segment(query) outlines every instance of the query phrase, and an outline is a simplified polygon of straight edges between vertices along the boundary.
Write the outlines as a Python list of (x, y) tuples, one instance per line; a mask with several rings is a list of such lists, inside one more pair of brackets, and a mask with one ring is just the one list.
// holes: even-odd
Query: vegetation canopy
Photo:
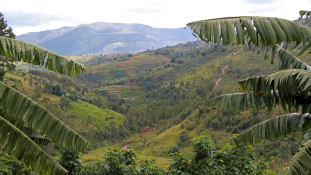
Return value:
[[(192, 22), (187, 24), (193, 31), (195, 36), (207, 42), (222, 43), (225, 45), (233, 44), (240, 45), (248, 45), (250, 49), (258, 53), (264, 52), (266, 60), (270, 53), (271, 63), (274, 63), (274, 59), (278, 54), (280, 65), (279, 71), (263, 75), (245, 79), (238, 82), (240, 90), (244, 93), (227, 94), (219, 96), (215, 98), (216, 105), (222, 108), (226, 108), (232, 105), (235, 110), (242, 110), (250, 108), (259, 109), (267, 108), (270, 112), (277, 104), (281, 105), (284, 110), (290, 112), (294, 109), (299, 112), (299, 107), (302, 108), (301, 113), (292, 113), (276, 117), (260, 123), (247, 130), (238, 136), (238, 139), (245, 144), (259, 143), (265, 140), (273, 140), (291, 133), (300, 128), (304, 131), (310, 129), (310, 89), (311, 84), (310, 73), (310, 66), (305, 63), (289, 52), (287, 48), (289, 42), (295, 42), (293, 49), (297, 48), (301, 45), (305, 46), (297, 56), (301, 55), (305, 53), (310, 54), (307, 50), (311, 47), (311, 29), (296, 22), (278, 18), (249, 16), (236, 17), (213, 19)], [(310, 150), (311, 148), (309, 133), (307, 133), (299, 151), (292, 159), (284, 170), (283, 174), (308, 174), (311, 170), (310, 164), (311, 158)], [(306, 11), (301, 11), (299, 15), (308, 17), (310, 13)]]
[[(37, 46), (13, 39), (15, 36), (11, 30), (6, 30), (7, 25), (5, 20), (4, 28), (2, 25), (0, 33), (0, 80), (0, 130), (1, 134), (0, 139), (0, 148), (6, 152), (14, 155), (17, 159), (22, 161), (26, 166), (31, 168), (35, 173), (52, 174), (67, 174), (67, 170), (65, 169), (39, 147), (38, 145), (46, 145), (51, 141), (69, 150), (81, 152), (87, 148), (88, 142), (82, 137), (41, 106), (15, 89), (5, 84), (4, 76), (7, 70), (6, 66), (11, 62), (21, 61), (37, 65), (44, 66), (50, 70), (58, 73), (70, 75), (77, 75), (81, 73), (85, 70), (84, 66), (77, 63), (69, 59)], [(0, 25), (4, 21), (0, 12)]]

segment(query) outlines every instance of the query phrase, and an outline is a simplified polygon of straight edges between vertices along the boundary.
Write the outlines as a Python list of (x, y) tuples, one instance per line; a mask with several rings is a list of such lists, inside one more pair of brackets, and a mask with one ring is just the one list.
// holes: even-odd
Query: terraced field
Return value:
[(124, 78), (130, 78), (136, 76), (139, 72), (144, 71), (149, 71), (149, 69), (156, 68), (154, 67), (160, 66), (164, 63), (168, 62), (172, 59), (161, 54), (155, 55), (154, 53), (148, 52), (143, 52), (138, 54), (134, 54), (133, 57), (128, 58), (123, 61), (115, 61), (104, 63), (105, 64), (93, 65), (89, 66), (85, 74), (97, 74), (103, 79), (108, 80), (112, 80)]
[(89, 116), (93, 123), (92, 122), (93, 125), (98, 127), (103, 128), (110, 125), (110, 122), (115, 122), (117, 126), (122, 125), (123, 125), (124, 115), (118, 113), (108, 109), (104, 109), (83, 101), (77, 101), (79, 102), (72, 101), (70, 106), (68, 107), (68, 111), (70, 112), (74, 112), (78, 117), (88, 121)]

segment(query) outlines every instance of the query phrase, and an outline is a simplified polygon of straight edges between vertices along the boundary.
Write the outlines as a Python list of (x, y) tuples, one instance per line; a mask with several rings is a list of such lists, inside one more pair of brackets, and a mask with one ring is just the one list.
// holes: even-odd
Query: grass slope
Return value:
[[(191, 122), (197, 113), (197, 111), (193, 111), (190, 115), (186, 120), (179, 124), (171, 127), (163, 132), (161, 130), (165, 124), (160, 122), (157, 127), (152, 129), (148, 134), (143, 135), (139, 134), (131, 135), (132, 136), (109, 146), (122, 148), (126, 145), (131, 146), (136, 152), (139, 159), (146, 158), (156, 158), (159, 165), (163, 166), (167, 169), (171, 163), (171, 159), (169, 156), (169, 152), (175, 144), (176, 145), (179, 141), (179, 136), (182, 132), (186, 132), (189, 136), (191, 138), (202, 136), (212, 136), (218, 139), (215, 142), (221, 146), (223, 146), (227, 143), (227, 139), (233, 135), (224, 131), (215, 131), (208, 129), (204, 129), (204, 131), (199, 133), (198, 134), (197, 129), (204, 127), (204, 119), (202, 119), (199, 125), (194, 130), (190, 131), (184, 129), (180, 129), (182, 124), (186, 125), (190, 125), (194, 122)], [(102, 147), (83, 155), (83, 160), (87, 162), (97, 160), (102, 160), (102, 158), (105, 154), (107, 150), (107, 147)], [(184, 146), (180, 146), (181, 153), (185, 155), (192, 154), (192, 149), (190, 143)], [(213, 111), (210, 115), (214, 115)]]
[[(36, 102), (47, 109), (50, 112), (60, 119), (65, 123), (76, 131), (81, 134), (84, 133), (90, 134), (88, 136), (93, 136), (91, 132), (96, 131), (102, 129), (106, 126), (109, 126), (111, 122), (115, 122), (116, 126), (123, 125), (124, 115), (116, 112), (109, 109), (104, 109), (90, 103), (79, 100), (78, 102), (70, 100), (70, 105), (64, 110), (57, 104), (61, 101), (61, 97), (53, 94), (47, 93), (42, 93), (40, 98)], [(28, 74), (22, 76), (22, 72), (9, 72), (6, 74), (7, 84), (12, 86), (17, 84), (18, 90), (30, 98), (35, 94), (35, 85), (30, 86), (29, 82), (30, 76), (35, 77), (41, 80), (44, 78), (37, 75), (36, 76)], [(106, 99), (98, 96), (92, 92), (85, 93), (85, 97), (100, 99), (106, 102)], [(44, 85), (40, 83), (36, 86), (41, 90), (43, 90)], [(68, 117), (72, 112), (78, 117)], [(44, 98), (49, 98), (50, 101), (44, 102)], [(56, 85), (60, 82), (54, 81)], [(71, 86), (66, 88), (72, 88)], [(85, 139), (90, 139), (89, 137)]]
[(85, 120), (89, 120), (89, 116), (90, 117), (92, 124), (100, 128), (104, 128), (105, 126), (109, 126), (111, 122), (114, 122), (118, 125), (116, 126), (123, 125), (124, 115), (118, 113), (108, 109), (104, 109), (83, 101), (77, 101), (79, 102), (72, 101), (70, 106), (66, 109), (70, 112), (74, 112), (78, 117), (83, 119)]

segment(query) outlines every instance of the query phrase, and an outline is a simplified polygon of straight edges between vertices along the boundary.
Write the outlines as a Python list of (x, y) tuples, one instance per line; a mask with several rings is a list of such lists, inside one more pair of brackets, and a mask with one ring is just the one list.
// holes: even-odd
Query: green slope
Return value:
[(105, 126), (109, 126), (111, 122), (115, 122), (117, 126), (121, 125), (122, 126), (123, 125), (124, 115), (120, 114), (109, 109), (106, 109), (100, 108), (87, 102), (81, 101), (77, 101), (79, 102), (72, 101), (70, 106), (66, 109), (70, 112), (74, 112), (79, 117), (87, 121), (88, 121), (90, 116), (91, 121), (93, 125), (100, 128), (104, 128)]

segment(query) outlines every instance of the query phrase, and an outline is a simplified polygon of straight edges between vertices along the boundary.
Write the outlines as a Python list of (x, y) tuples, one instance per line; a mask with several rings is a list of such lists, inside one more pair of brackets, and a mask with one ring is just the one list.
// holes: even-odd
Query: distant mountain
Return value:
[(91, 24), (85, 24), (73, 27), (65, 27), (58, 29), (39, 32), (33, 32), (17, 36), (17, 39), (23, 41), (37, 45), (62, 55), (70, 54), (71, 55), (76, 55), (89, 53), (90, 54), (106, 54), (118, 52), (140, 52), (149, 49), (175, 45), (179, 43), (196, 40), (192, 35), (190, 29), (178, 28), (174, 29), (164, 28), (154, 28), (146, 25), (140, 24), (107, 23), (103, 22), (99, 22)]

